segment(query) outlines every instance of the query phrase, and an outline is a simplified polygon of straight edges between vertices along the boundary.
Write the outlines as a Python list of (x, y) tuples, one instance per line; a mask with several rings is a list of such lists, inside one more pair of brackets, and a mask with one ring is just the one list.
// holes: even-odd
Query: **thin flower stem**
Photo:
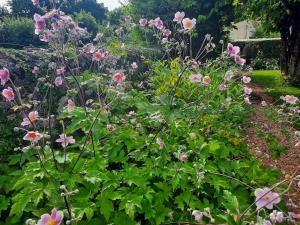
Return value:
[(225, 174), (217, 173), (206, 171), (208, 173), (218, 176), (226, 177), (226, 178), (234, 180), (242, 184), (248, 188), (252, 190), (256, 189), (255, 188), (238, 179), (236, 178)]
[(59, 170), (53, 147), (53, 143), (52, 130), (51, 117), (53, 96), (53, 91), (52, 86), (49, 87), (49, 91), (48, 108), (48, 125), (49, 129), (50, 143), (50, 148), (54, 165), (57, 171), (59, 172)]
[[(259, 201), (273, 190), (279, 186), (289, 181), (288, 179), (286, 179), (282, 181), (274, 185), (274, 186), (270, 188), (270, 190), (259, 198), (246, 209), (242, 214), (240, 218), (240, 219), (244, 217), (247, 212), (249, 211), (252, 206), (253, 206)], [(295, 176), (297, 175), (298, 171), (300, 168), (300, 166), (298, 166), (298, 167), (293, 174), (291, 178), (290, 181), (291, 180), (288, 187), (285, 191), (280, 194), (279, 194), (278, 198), (273, 199), (270, 203), (271, 203), (287, 192), (288, 192), (291, 187), (292, 184)], [(256, 212), (258, 210), (262, 209), (260, 208), (255, 211)]]
[(192, 43), (192, 32), (190, 32), (189, 34), (190, 40), (189, 46), (190, 44), (189, 48), (190, 46), (190, 57), (192, 60), (193, 56)]
[[(64, 195), (64, 202), (66, 206), (68, 213), (68, 220), (71, 222), (72, 220), (72, 213), (71, 204), (67, 197), (67, 196)], [(64, 185), (64, 181), (62, 181), (61, 180), (60, 185)], [(71, 223), (70, 224), (71, 225)]]
[(72, 173), (74, 170), (78, 162), (85, 151), (86, 150), (86, 146), (88, 141), (88, 136), (89, 138), (92, 134), (92, 129), (93, 129), (95, 124), (99, 117), (101, 113), (101, 109), (100, 109), (95, 118), (89, 130), (88, 134), (85, 139), (85, 141), (79, 155), (76, 160), (70, 172), (72, 175)]
[(259, 198), (246, 209), (241, 215), (240, 219), (242, 219), (245, 215), (252, 207), (253, 206), (259, 201), (263, 198), (273, 190), (279, 186), (287, 182), (288, 180), (286, 180), (286, 179), (278, 183), (271, 188), (269, 188), (271, 189)]

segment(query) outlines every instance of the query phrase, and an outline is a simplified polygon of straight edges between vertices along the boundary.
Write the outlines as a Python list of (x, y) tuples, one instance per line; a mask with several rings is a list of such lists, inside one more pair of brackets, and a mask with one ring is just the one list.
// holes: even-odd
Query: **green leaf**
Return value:
[(89, 208), (85, 208), (84, 211), (85, 214), (89, 222), (91, 220), (94, 215), (94, 213), (93, 209)]
[(13, 204), (10, 212), (10, 216), (15, 215), (19, 217), (23, 214), (23, 212), (27, 205), (30, 201), (31, 199), (31, 195), (28, 193), (19, 193), (13, 197), (14, 204)]
[(134, 221), (128, 217), (125, 213), (121, 212), (117, 213), (114, 219), (114, 224), (119, 225), (135, 225)]
[(224, 190), (223, 194), (224, 194), (223, 198), (224, 198), (223, 204), (226, 208), (226, 209), (230, 210), (232, 213), (236, 213), (238, 212), (239, 204), (236, 196), (235, 196), (230, 192), (226, 190)]
[(111, 215), (114, 211), (114, 209), (113, 202), (110, 200), (106, 198), (101, 198), (99, 202), (100, 204), (100, 211), (103, 216), (104, 216), (107, 221), (108, 221)]
[(0, 198), (0, 215), (2, 211), (7, 209), (9, 204), (9, 200), (5, 198), (6, 197), (1, 195)]

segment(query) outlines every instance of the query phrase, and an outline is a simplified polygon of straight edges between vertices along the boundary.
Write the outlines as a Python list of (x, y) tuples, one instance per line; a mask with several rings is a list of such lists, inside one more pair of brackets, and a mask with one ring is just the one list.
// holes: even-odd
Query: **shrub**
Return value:
[(34, 23), (32, 19), (24, 18), (5, 17), (4, 19), (0, 21), (0, 46), (7, 47), (20, 48), (26, 46), (32, 45), (36, 46), (40, 46), (42, 45), (38, 38), (34, 33)]
[(75, 19), (79, 22), (79, 26), (83, 28), (87, 28), (88, 32), (89, 32), (95, 35), (97, 33), (98, 29), (98, 25), (96, 20), (94, 16), (89, 12), (83, 11), (83, 10), (79, 12), (81, 13), (75, 13)]
[(242, 41), (238, 41), (234, 43), (239, 46), (241, 49), (242, 54), (246, 59), (248, 64), (251, 64), (254, 68), (255, 69), (265, 69), (269, 68), (269, 69), (273, 68), (275, 69), (279, 67), (280, 55), (281, 44), (281, 40), (277, 38), (278, 39), (254, 39)]
[(263, 57), (263, 53), (260, 51), (258, 51), (257, 56), (251, 60), (250, 66), (254, 69), (257, 70), (278, 70), (280, 68), (279, 64), (279, 59), (273, 58), (265, 58)]

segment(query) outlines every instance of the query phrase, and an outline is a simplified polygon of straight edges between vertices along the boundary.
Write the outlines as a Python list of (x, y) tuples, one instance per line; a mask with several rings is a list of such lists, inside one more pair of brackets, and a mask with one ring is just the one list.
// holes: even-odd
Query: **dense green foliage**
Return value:
[(98, 30), (98, 26), (97, 22), (95, 18), (90, 12), (82, 11), (79, 13), (75, 13), (75, 19), (79, 22), (79, 26), (83, 28), (86, 28), (88, 32), (89, 32), (95, 35), (96, 34)]
[(241, 41), (233, 42), (237, 45), (242, 49), (242, 53), (251, 67), (256, 70), (274, 70), (279, 69), (279, 64), (281, 40), (279, 39), (262, 39), (258, 40), (253, 40)]
[[(95, 0), (67, 0), (69, 1), (65, 1), (65, 3), (61, 5), (61, 9), (65, 12), (69, 14), (80, 13), (81, 11), (85, 11), (90, 13), (95, 17), (97, 21), (101, 21), (105, 19), (105, 15), (107, 11), (108, 10), (104, 7), (103, 3), (99, 3)], [(32, 18), (35, 13), (37, 13), (42, 14), (43, 12), (42, 8), (45, 8), (44, 7), (48, 8), (48, 9), (53, 7), (53, 4), (60, 5), (62, 1), (54, 1), (59, 3), (54, 3), (50, 0), (40, 0), (40, 4), (41, 8), (37, 7), (33, 5), (31, 0), (21, 0), (23, 1), (15, 0), (10, 0), (9, 3), (10, 9), (11, 7), (11, 12), (12, 16), (27, 17)]]
[(42, 44), (39, 40), (38, 35), (37, 37), (34, 33), (34, 23), (32, 19), (26, 18), (20, 18), (4, 17), (0, 22), (0, 46), (6, 47), (21, 48), (25, 46), (33, 45), (36, 46), (41, 46)]
[(195, 48), (200, 47), (203, 39), (206, 34), (210, 34), (218, 41), (221, 39), (226, 39), (229, 31), (224, 28), (231, 27), (231, 24), (234, 20), (234, 8), (232, 7), (233, 1), (229, 0), (220, 1), (218, 0), (170, 0), (166, 1), (152, 0), (148, 1), (130, 0), (129, 10), (130, 14), (134, 15), (136, 19), (145, 17), (149, 19), (159, 17), (164, 20), (168, 18), (172, 18), (175, 12), (180, 11), (184, 11), (191, 18), (196, 18), (199, 25), (195, 33), (197, 37), (195, 41)]
[(300, 3), (300, 0), (235, 0), (235, 4), (238, 8), (237, 12), (241, 16), (245, 18), (251, 18), (262, 22), (266, 26), (268, 27), (268, 31), (272, 29), (277, 32), (281, 30), (282, 23), (286, 16), (294, 16), (293, 14), (298, 13), (290, 9), (289, 11), (289, 7), (293, 7)]
[(250, 37), (251, 39), (256, 38), (278, 38), (280, 37), (280, 33), (278, 31), (276, 32), (272, 31), (272, 29), (270, 29), (268, 25), (263, 23), (260, 23), (258, 27), (257, 26), (254, 34), (254, 35)]
[[(171, 64), (157, 62), (151, 66), (154, 72), (151, 82), (154, 88), (150, 90), (152, 96), (149, 100), (148, 94), (132, 89), (125, 97), (114, 102), (110, 110), (114, 115), (110, 116), (102, 109), (90, 109), (87, 117), (83, 108), (77, 107), (73, 113), (62, 112), (59, 120), (70, 120), (65, 129), (67, 136), (79, 129), (87, 133), (96, 117), (96, 124), (92, 127), (94, 143), (88, 142), (83, 156), (73, 169), (74, 164), (78, 158), (78, 152), (87, 139), (77, 135), (76, 145), (67, 149), (68, 154), (66, 159), (63, 152), (56, 152), (58, 171), (52, 161), (49, 146), (42, 150), (48, 159), (45, 163), (45, 167), (41, 167), (37, 161), (30, 161), (34, 156), (34, 148), (24, 154), (22, 161), (18, 161), (19, 156), (10, 156), (10, 165), (21, 165), (22, 170), (8, 174), (3, 183), (6, 196), (13, 194), (11, 205), (5, 203), (2, 210), (11, 209), (5, 224), (20, 224), (19, 219), (30, 216), (29, 211), (39, 214), (53, 207), (63, 208), (64, 203), (57, 188), (62, 179), (70, 190), (79, 189), (79, 193), (71, 197), (74, 213), (88, 222), (81, 222), (77, 224), (101, 224), (114, 223), (120, 225), (136, 224), (137, 221), (144, 224), (158, 224), (170, 220), (189, 220), (190, 216), (187, 212), (189, 208), (203, 210), (208, 207), (216, 223), (230, 222), (236, 212), (245, 210), (252, 201), (252, 189), (239, 182), (251, 183), (254, 188), (275, 183), (279, 174), (262, 168), (255, 160), (250, 157), (246, 146), (240, 139), (242, 132), (235, 124), (245, 124), (247, 112), (242, 105), (240, 85), (232, 83), (231, 90), (225, 95), (214, 91), (219, 82), (224, 78), (218, 73), (212, 75), (213, 84), (203, 90), (196, 85), (186, 81), (180, 83), (176, 91), (176, 97), (171, 105), (168, 93), (172, 92), (177, 75), (183, 68), (176, 59)], [(92, 91), (95, 87), (95, 81), (100, 78), (96, 74), (86, 73), (79, 77)], [(105, 126), (108, 123), (118, 124), (114, 132), (109, 133)], [(160, 137), (164, 142), (164, 147), (160, 148), (155, 142), (156, 137)], [(223, 106), (226, 96), (232, 97), (232, 103)], [(134, 109), (138, 115), (131, 117), (125, 114)], [(186, 154), (189, 158), (184, 162), (179, 160), (181, 154)], [(230, 209), (232, 214), (223, 214), (224, 209)], [(120, 123), (121, 117), (129, 121), (125, 124)], [(169, 212), (173, 212), (173, 217), (167, 218)], [(211, 73), (208, 69), (204, 74)], [(74, 93), (75, 89), (68, 92)], [(210, 221), (209, 216), (205, 221)]]
[[(133, 10), (135, 19), (128, 15), (118, 19), (115, 13), (110, 15), (116, 22), (110, 26), (102, 26), (103, 33), (99, 33), (90, 41), (91, 36), (83, 27), (96, 34), (98, 26), (92, 9), (75, 13), (76, 21), (67, 15), (54, 10), (51, 16), (36, 17), (35, 31), (44, 38), (47, 37), (50, 50), (56, 54), (44, 65), (35, 66), (32, 72), (34, 87), (30, 94), (21, 88), (11, 68), (1, 68), (1, 90), (9, 111), (22, 117), (4, 129), (5, 137), (0, 139), (0, 146), (8, 148), (9, 155), (0, 161), (0, 225), (19, 225), (25, 222), (30, 225), (59, 225), (63, 223), (72, 225), (162, 225), (163, 224), (185, 224), (195, 221), (203, 224), (228, 224), (229, 225), (263, 224), (264, 219), (270, 218), (271, 209), (275, 206), (287, 214), (285, 203), (280, 197), (289, 190), (284, 184), (296, 182), (295, 174), (278, 184), (281, 175), (277, 170), (264, 167), (252, 157), (243, 138), (244, 131), (250, 125), (247, 120), (252, 100), (249, 84), (251, 74), (240, 54), (239, 47), (229, 44), (215, 42), (213, 36), (206, 35), (197, 55), (193, 54), (192, 40), (198, 36), (199, 41), (201, 28), (196, 29), (195, 21), (182, 17), (178, 24), (157, 19), (150, 27), (132, 23), (145, 16), (149, 19), (156, 14), (155, 9), (171, 10), (170, 5), (177, 7), (169, 18), (173, 19), (174, 12), (184, 9), (191, 18), (197, 17), (199, 28), (204, 20), (207, 24), (217, 26), (216, 35), (220, 35), (221, 27), (231, 20), (232, 1), (168, 1), (155, 5), (158, 1), (131, 1), (127, 10)], [(158, 60), (138, 50), (151, 32), (164, 56)], [(274, 153), (273, 157), (278, 158), (286, 149), (278, 144), (273, 136), (263, 133)], [(284, 101), (291, 102), (282, 111), (290, 112), (297, 100), (291, 96)], [(149, 7), (153, 14), (150, 18), (138, 7)], [(221, 12), (228, 12), (228, 18), (215, 25), (223, 17), (218, 9), (226, 8)], [(23, 137), (20, 139), (15, 135), (16, 142), (10, 143), (13, 131)], [(93, 5), (95, 1), (70, 1), (69, 5), (89, 2)], [(6, 122), (9, 114), (6, 110), (0, 119)], [(214, 59), (206, 57), (213, 52), (219, 56)], [(137, 58), (130, 58), (130, 47)], [(159, 16), (164, 17), (164, 11), (160, 11)], [(55, 212), (51, 217), (45, 213)], [(194, 214), (201, 213), (201, 219)], [(38, 223), (28, 219), (40, 220)], [(258, 193), (267, 190), (265, 194)]]

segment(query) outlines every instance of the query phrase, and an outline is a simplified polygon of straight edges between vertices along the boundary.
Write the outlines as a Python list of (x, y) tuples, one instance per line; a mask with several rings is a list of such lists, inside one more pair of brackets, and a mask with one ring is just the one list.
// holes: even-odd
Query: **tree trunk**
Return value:
[(281, 69), (282, 73), (288, 77), (290, 83), (296, 86), (300, 86), (300, 21), (300, 3), (295, 3), (290, 9), (293, 13), (285, 16), (282, 20), (280, 25), (281, 29), (280, 30), (282, 42), (281, 51)]

